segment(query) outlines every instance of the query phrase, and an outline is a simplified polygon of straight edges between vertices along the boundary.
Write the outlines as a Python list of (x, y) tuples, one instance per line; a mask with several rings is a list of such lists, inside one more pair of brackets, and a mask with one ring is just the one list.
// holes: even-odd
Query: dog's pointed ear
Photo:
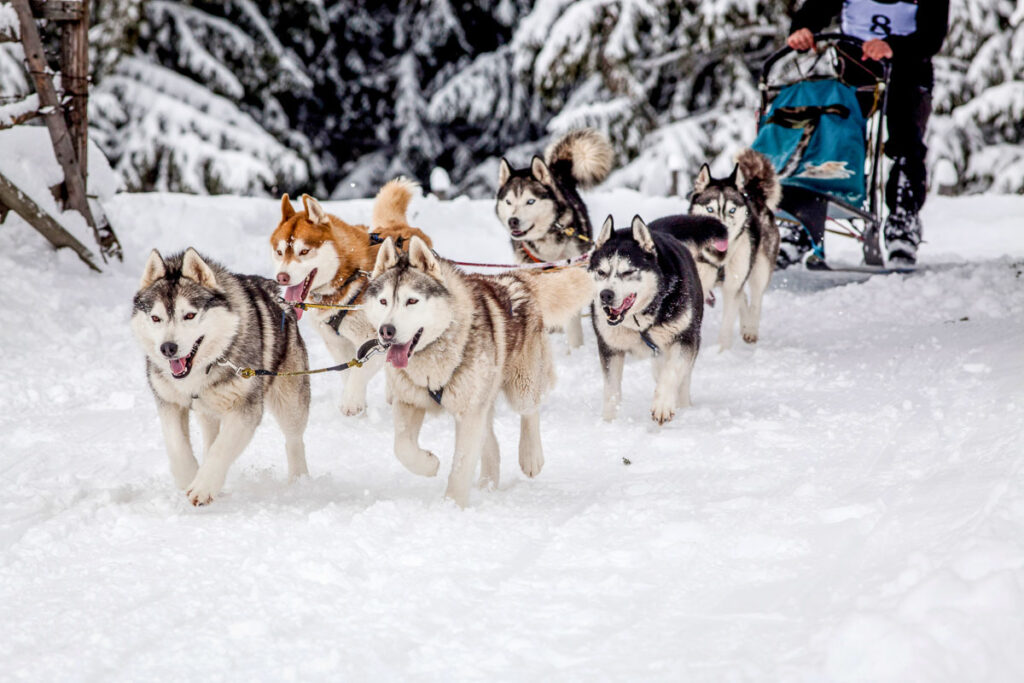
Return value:
[(727, 179), (727, 181), (737, 187), (741, 188), (742, 186), (740, 179), (742, 177), (740, 173), (738, 164), (736, 164), (732, 171)]
[(701, 167), (697, 176), (694, 182), (693, 192), (698, 193), (702, 192), (709, 186), (711, 179), (710, 167), (705, 163)]
[(426, 244), (422, 239), (417, 236), (413, 236), (411, 240), (408, 252), (410, 264), (414, 267), (437, 279), (441, 279), (440, 265), (436, 255)]
[(614, 229), (613, 215), (609, 214), (602, 225), (601, 229), (594, 243), (595, 250), (601, 248), (610, 238)]
[(377, 255), (373, 270), (371, 275), (371, 279), (378, 277), (385, 271), (397, 264), (398, 257), (394, 242), (391, 237), (387, 237), (378, 249)]
[(286, 193), (282, 195), (281, 204), (282, 215), (281, 222), (283, 222), (291, 218), (296, 213), (291, 202), (289, 195)]
[(147, 260), (139, 287), (140, 290), (148, 287), (166, 274), (166, 267), (163, 258), (155, 247), (151, 252)]
[(215, 290), (220, 290), (213, 270), (203, 259), (194, 248), (189, 247), (184, 254), (182, 265), (182, 275), (197, 282), (208, 289)]
[(745, 192), (746, 179), (744, 173), (737, 163), (734, 169), (733, 173), (734, 181), (735, 186), (740, 190)]
[(328, 220), (327, 215), (320, 203), (314, 198), (307, 194), (303, 194), (302, 197), (303, 204), (309, 220), (315, 224), (328, 224)]
[(632, 221), (632, 232), (634, 240), (638, 243), (642, 250), (652, 254), (655, 254), (655, 245), (649, 229), (640, 216), (636, 214)]
[(532, 159), (531, 166), (531, 173), (534, 178), (545, 185), (553, 185), (553, 181), (550, 170), (544, 160), (539, 156), (535, 155)]
[(498, 185), (499, 189), (505, 185), (511, 176), (512, 172), (512, 168), (507, 159), (503, 157), (500, 162), (499, 167), (499, 183)]

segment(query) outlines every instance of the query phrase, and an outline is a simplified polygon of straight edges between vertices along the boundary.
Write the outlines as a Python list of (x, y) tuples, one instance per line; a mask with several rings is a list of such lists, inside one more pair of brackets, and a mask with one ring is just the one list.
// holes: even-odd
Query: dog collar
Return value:
[(541, 259), (536, 256), (526, 247), (525, 242), (519, 242), (520, 245), (527, 256), (529, 258), (535, 263), (544, 263)]

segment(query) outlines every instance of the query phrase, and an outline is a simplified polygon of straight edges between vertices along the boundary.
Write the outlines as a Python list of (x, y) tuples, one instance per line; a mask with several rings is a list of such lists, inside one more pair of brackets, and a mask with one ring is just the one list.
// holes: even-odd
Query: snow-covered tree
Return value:
[[(502, 70), (476, 66), (472, 59), (479, 55), (489, 55), (485, 62), (496, 64), (518, 18), (530, 7), (522, 0), (480, 0), (472, 3), (447, 0), (401, 0), (381, 4), (366, 18), (376, 22), (373, 49), (359, 54), (358, 64), (364, 71), (355, 77), (360, 99), (371, 106), (369, 114), (375, 124), (370, 144), (364, 121), (344, 121), (332, 132), (341, 142), (353, 136), (356, 144), (365, 144), (365, 154), (351, 156), (345, 165), (345, 173), (334, 194), (339, 197), (370, 194), (380, 183), (400, 173), (426, 179), (434, 166), (449, 168), (460, 177), (482, 157), (494, 153), (510, 138), (488, 134), (498, 132), (495, 123), (508, 120), (485, 115), (481, 106), (469, 117), (464, 110), (462, 96), (494, 99), (491, 88), (507, 90), (516, 86), (506, 72), (500, 81), (487, 82), (488, 76)], [(360, 116), (365, 119), (368, 111), (363, 107)]]
[(23, 65), (24, 55), (21, 44), (12, 41), (20, 36), (20, 31), (18, 17), (12, 5), (7, 2), (0, 2), (0, 37), (6, 38), (12, 42), (0, 42), (0, 105), (14, 102), (31, 92), (28, 75)]
[[(91, 112), (98, 141), (131, 188), (194, 192), (257, 194), (309, 188), (317, 173), (317, 158), (308, 139), (291, 122), (286, 107), (307, 97), (313, 86), (292, 46), (283, 44), (270, 22), (283, 16), (277, 3), (258, 4), (249, 0), (186, 3), (168, 0), (148, 0), (145, 4), (132, 56), (113, 60), (108, 73), (97, 79)], [(315, 35), (318, 16), (322, 32), (327, 32), (327, 22), (316, 2), (301, 2), (306, 14), (307, 33)], [(98, 59), (101, 69), (109, 55), (117, 50), (105, 50)], [(112, 30), (110, 35), (121, 36), (126, 31)]]
[(968, 192), (990, 191), (1024, 193), (1024, 0), (952, 0), (950, 10), (950, 32), (942, 53), (936, 60), (935, 114), (931, 120), (929, 142), (933, 186), (938, 185), (945, 191)]
[[(694, 175), (703, 161), (731, 156), (744, 137), (752, 137), (754, 124), (751, 111), (756, 100), (756, 70), (788, 23), (777, 3), (748, 0), (724, 0), (713, 3), (681, 3), (670, 0), (551, 0), (540, 3), (519, 23), (503, 60), (485, 54), (452, 83), (468, 81), (478, 72), (501, 84), (507, 68), (519, 83), (509, 88), (489, 125), (539, 133), (534, 140), (585, 125), (604, 130), (616, 149), (620, 169), (610, 181), (654, 192), (667, 192), (670, 181), (666, 168), (669, 156), (684, 159), (684, 174)], [(475, 114), (485, 120), (487, 98), (479, 96), (473, 87), (464, 87), (460, 97), (451, 97), (452, 85), (440, 91), (447, 97), (438, 103), (437, 111)]]
[[(608, 182), (659, 194), (670, 190), (669, 167), (681, 166), (684, 191), (702, 162), (710, 161), (716, 172), (728, 171), (733, 153), (754, 138), (757, 72), (764, 58), (783, 41), (796, 0), (723, 0), (679, 3), (673, 0), (286, 0), (91, 0), (92, 133), (132, 188), (257, 194), (307, 191), (338, 196), (367, 196), (389, 178), (400, 173), (426, 180), (434, 167), (446, 169), (456, 190), (484, 196), (492, 191), (500, 155), (523, 164), (555, 135), (585, 124), (605, 131), (617, 151), (617, 167)], [(1024, 191), (1024, 0), (952, 0), (951, 33), (936, 63), (935, 109), (929, 139), (933, 184), (952, 191)], [(18, 44), (0, 44), (0, 104), (31, 90)], [(0, 20), (12, 10), (0, 0)]]

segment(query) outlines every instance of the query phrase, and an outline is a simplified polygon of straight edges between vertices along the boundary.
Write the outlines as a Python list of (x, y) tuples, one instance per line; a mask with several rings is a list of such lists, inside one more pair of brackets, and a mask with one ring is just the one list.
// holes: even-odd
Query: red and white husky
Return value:
[[(373, 208), (371, 226), (351, 225), (337, 217), (326, 213), (317, 200), (307, 194), (302, 196), (304, 211), (295, 211), (287, 194), (282, 197), (282, 218), (269, 239), (277, 282), (283, 287), (285, 301), (349, 305), (360, 305), (381, 244), (386, 237), (405, 246), (414, 234), (430, 244), (430, 239), (420, 230), (408, 225), (406, 215), (408, 205), (418, 187), (416, 183), (399, 177), (385, 184), (378, 193)], [(362, 312), (331, 309), (309, 309), (308, 313), (322, 337), (332, 357), (339, 363), (351, 360), (361, 344), (376, 337), (376, 331)], [(344, 415), (357, 415), (366, 409), (366, 385), (384, 362), (378, 357), (367, 362), (360, 368), (353, 367), (344, 373), (345, 383), (340, 409)]]

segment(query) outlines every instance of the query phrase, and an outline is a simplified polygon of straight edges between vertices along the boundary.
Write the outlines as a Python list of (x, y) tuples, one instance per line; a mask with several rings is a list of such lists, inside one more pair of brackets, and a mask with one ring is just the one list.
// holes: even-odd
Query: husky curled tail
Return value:
[(384, 184), (377, 194), (374, 201), (371, 220), (371, 230), (377, 230), (394, 226), (407, 226), (407, 208), (412, 199), (419, 191), (419, 183), (401, 176)]
[(766, 156), (748, 147), (736, 155), (736, 162), (744, 190), (755, 206), (765, 208), (774, 214), (779, 205), (782, 195), (782, 189), (773, 166)]
[(582, 189), (588, 189), (602, 182), (609, 174), (613, 160), (613, 151), (607, 138), (593, 129), (586, 128), (571, 131), (550, 145), (545, 152), (546, 162), (553, 174), (562, 182), (572, 182)]

